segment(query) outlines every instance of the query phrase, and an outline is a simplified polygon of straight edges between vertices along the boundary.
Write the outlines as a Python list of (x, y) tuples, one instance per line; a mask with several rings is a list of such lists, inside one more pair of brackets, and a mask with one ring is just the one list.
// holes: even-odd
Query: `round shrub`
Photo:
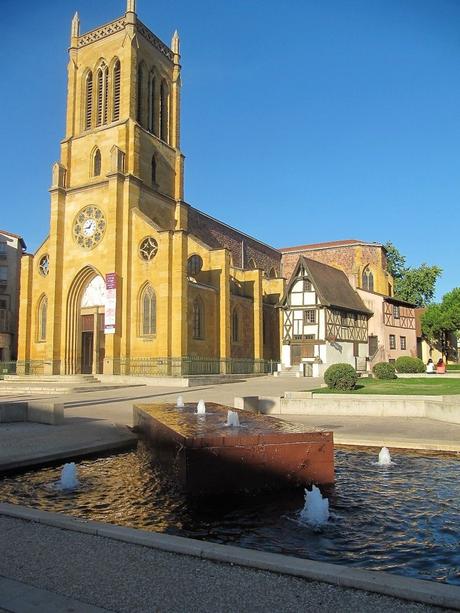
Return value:
[(377, 379), (395, 379), (397, 378), (394, 364), (386, 362), (379, 362), (374, 365), (373, 369), (373, 373)]
[(424, 362), (420, 359), (415, 357), (403, 356), (396, 359), (395, 367), (398, 373), (424, 373), (426, 369)]
[(325, 382), (329, 388), (340, 390), (351, 390), (355, 388), (358, 376), (355, 370), (351, 365), (344, 363), (338, 363), (330, 366), (325, 372), (324, 376)]

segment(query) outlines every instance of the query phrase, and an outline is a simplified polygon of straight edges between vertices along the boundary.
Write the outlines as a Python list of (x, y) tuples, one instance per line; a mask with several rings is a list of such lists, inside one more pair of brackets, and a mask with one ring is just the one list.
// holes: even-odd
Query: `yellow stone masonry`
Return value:
[[(179, 37), (175, 34), (169, 49), (137, 19), (132, 0), (124, 17), (81, 36), (77, 15), (73, 21), (69, 54), (66, 129), (59, 160), (52, 172), (50, 233), (36, 253), (22, 258), (21, 295), (18, 357), (24, 369), (38, 368), (42, 373), (69, 374), (84, 372), (118, 373), (123, 360), (181, 357), (279, 359), (279, 317), (274, 305), (283, 293), (284, 279), (268, 278), (270, 267), (257, 263), (258, 269), (248, 270), (244, 256), (240, 266), (233, 266), (235, 234), (243, 246), (251, 242), (251, 254), (260, 252), (260, 262), (269, 262), (279, 275), (280, 254), (234, 230), (222, 231), (220, 244), (197, 237), (189, 229), (189, 206), (184, 202), (183, 157), (180, 147), (180, 72)], [(115, 333), (107, 333), (103, 324), (107, 303), (102, 300), (82, 305), (88, 287), (98, 275), (104, 279), (113, 272), (116, 276)], [(154, 292), (155, 329), (146, 331), (144, 323), (148, 319), (144, 298), (146, 286)], [(140, 247), (147, 238), (157, 245), (156, 254), (148, 260), (141, 258)], [(201, 337), (195, 339), (194, 307), (199, 300), (202, 328)], [(195, 254), (202, 259), (201, 271), (189, 275), (188, 260)], [(47, 276), (40, 273), (39, 264), (46, 255), (50, 263)], [(119, 103), (117, 99), (116, 66), (119, 66)], [(232, 324), (237, 320), (240, 330), (232, 335)]]

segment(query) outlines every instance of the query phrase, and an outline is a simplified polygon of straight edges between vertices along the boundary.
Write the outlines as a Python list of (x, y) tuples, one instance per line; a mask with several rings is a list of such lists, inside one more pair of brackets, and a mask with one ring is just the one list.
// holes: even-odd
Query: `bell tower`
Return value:
[(175, 214), (172, 210), (183, 198), (183, 157), (180, 150), (180, 98), (181, 78), (179, 34), (175, 31), (169, 48), (137, 18), (135, 0), (127, 0), (126, 11), (120, 18), (86, 33), (80, 34), (80, 20), (77, 12), (72, 20), (69, 53), (66, 134), (62, 143), (60, 165), (53, 172), (53, 187), (76, 189), (103, 179), (111, 173), (118, 172), (128, 176), (139, 186), (138, 203), (147, 215), (153, 214), (154, 200), (159, 199), (156, 221), (168, 226), (167, 201), (173, 218)]

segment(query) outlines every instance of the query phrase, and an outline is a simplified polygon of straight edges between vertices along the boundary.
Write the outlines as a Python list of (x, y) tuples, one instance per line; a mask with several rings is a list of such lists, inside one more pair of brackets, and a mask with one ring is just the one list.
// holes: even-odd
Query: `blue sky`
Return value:
[[(182, 117), (182, 148), (186, 158), (186, 200), (196, 207), (276, 247), (349, 238), (394, 243), (407, 258), (408, 265), (439, 264), (445, 271), (438, 285), (438, 296), (460, 284), (458, 274), (460, 214), (460, 3), (455, 0), (288, 0), (282, 3), (271, 0), (193, 1), (137, 0), (137, 15), (168, 44), (175, 27), (181, 35), (183, 78)], [(59, 156), (59, 143), (64, 134), (67, 51), (72, 14), (79, 10), (82, 33), (119, 16), (125, 11), (125, 0), (49, 0), (45, 2), (2, 3), (3, 24), (0, 51), (3, 72), (0, 102), (2, 142), (0, 172), (2, 199), (0, 227), (22, 235), (33, 252), (48, 233), (51, 165)]]

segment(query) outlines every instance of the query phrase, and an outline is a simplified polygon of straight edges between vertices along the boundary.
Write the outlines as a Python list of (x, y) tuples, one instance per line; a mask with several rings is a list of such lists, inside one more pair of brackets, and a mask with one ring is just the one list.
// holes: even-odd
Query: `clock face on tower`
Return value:
[(73, 235), (76, 242), (84, 249), (92, 249), (102, 240), (106, 226), (106, 221), (103, 213), (97, 206), (87, 206), (80, 210), (74, 219), (73, 228)]

